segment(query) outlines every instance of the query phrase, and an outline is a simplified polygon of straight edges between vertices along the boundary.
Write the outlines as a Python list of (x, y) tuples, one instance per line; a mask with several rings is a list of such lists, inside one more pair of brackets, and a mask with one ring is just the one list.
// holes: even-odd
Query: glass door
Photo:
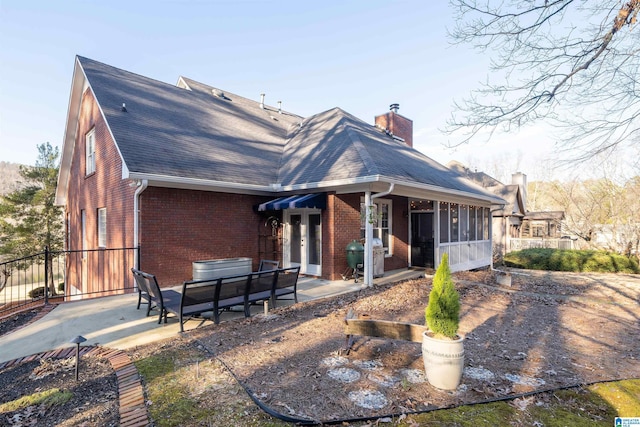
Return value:
[(321, 217), (320, 213), (308, 213), (307, 216), (307, 267), (306, 265), (307, 274), (317, 276), (321, 275)]
[(317, 210), (285, 210), (285, 222), (288, 229), (287, 238), (284, 243), (284, 252), (285, 264), (293, 267), (300, 266), (300, 273), (305, 274), (319, 276), (321, 275), (321, 259), (322, 255), (321, 251), (322, 245), (321, 213)]
[(433, 218), (433, 213), (429, 212), (411, 212), (411, 265), (415, 267), (434, 267), (434, 241)]

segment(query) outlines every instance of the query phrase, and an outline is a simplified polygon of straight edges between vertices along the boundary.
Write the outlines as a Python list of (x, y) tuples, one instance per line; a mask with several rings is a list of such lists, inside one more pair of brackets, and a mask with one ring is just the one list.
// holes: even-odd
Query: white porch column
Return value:
[(386, 191), (374, 194), (369, 191), (365, 191), (365, 203), (366, 207), (365, 214), (365, 254), (364, 258), (365, 263), (364, 268), (364, 282), (363, 286), (373, 286), (373, 239), (373, 227), (371, 215), (373, 199), (385, 196), (391, 193), (394, 188), (394, 184), (390, 183), (389, 189)]
[(371, 191), (365, 191), (365, 233), (364, 256), (364, 281), (363, 286), (373, 286), (373, 254), (372, 250), (373, 230), (373, 225), (370, 220), (372, 213), (371, 205), (372, 205)]

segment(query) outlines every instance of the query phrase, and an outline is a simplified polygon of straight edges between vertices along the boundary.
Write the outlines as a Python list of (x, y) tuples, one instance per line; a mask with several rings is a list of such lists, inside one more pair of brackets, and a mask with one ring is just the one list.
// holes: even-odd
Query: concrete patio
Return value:
[[(80, 334), (88, 340), (82, 345), (98, 345), (123, 350), (174, 336), (179, 333), (179, 320), (170, 314), (167, 323), (158, 324), (158, 315), (154, 310), (148, 318), (144, 306), (137, 310), (137, 294), (122, 295), (62, 303), (39, 320), (0, 338), (0, 363), (33, 354), (61, 348), (75, 346), (69, 341)], [(362, 289), (362, 282), (356, 283), (352, 280), (329, 281), (310, 277), (300, 277), (298, 284), (298, 300), (302, 302), (330, 297)], [(425, 276), (423, 271), (405, 269), (386, 272), (384, 276), (374, 279), (374, 285), (401, 281)], [(221, 322), (244, 316), (242, 311), (227, 311), (221, 314)], [(202, 325), (212, 324), (207, 320), (191, 320), (185, 323), (185, 330), (193, 329)], [(263, 312), (263, 306), (253, 306), (252, 316)]]

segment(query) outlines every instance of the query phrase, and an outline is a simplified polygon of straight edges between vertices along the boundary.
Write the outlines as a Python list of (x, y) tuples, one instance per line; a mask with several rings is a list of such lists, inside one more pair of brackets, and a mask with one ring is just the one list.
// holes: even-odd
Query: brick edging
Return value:
[[(110, 363), (116, 374), (119, 400), (120, 427), (139, 427), (151, 425), (145, 403), (143, 386), (138, 372), (128, 355), (124, 351), (96, 346), (80, 347), (80, 356), (106, 358)], [(20, 364), (47, 358), (56, 358), (60, 359), (75, 356), (76, 347), (68, 347), (66, 348), (44, 352), (0, 363), (0, 370)]]

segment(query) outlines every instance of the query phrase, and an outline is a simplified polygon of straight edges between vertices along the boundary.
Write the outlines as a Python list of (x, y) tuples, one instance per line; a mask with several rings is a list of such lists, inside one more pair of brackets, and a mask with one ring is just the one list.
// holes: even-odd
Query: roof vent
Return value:
[(390, 105), (390, 110), (394, 112), (394, 113), (398, 113), (399, 105), (398, 103), (395, 103)]
[(278, 101), (277, 104), (278, 102), (278, 113), (281, 114), (282, 114), (282, 101)]
[(225, 96), (224, 92), (218, 89), (213, 89), (212, 91), (215, 96), (221, 98), (225, 98)]
[(125, 103), (122, 103), (121, 111), (123, 112), (127, 112), (126, 105)]
[(260, 103), (260, 108), (263, 109), (265, 108), (264, 100), (265, 98), (265, 94), (263, 93), (261, 94), (260, 95), (261, 100)]

